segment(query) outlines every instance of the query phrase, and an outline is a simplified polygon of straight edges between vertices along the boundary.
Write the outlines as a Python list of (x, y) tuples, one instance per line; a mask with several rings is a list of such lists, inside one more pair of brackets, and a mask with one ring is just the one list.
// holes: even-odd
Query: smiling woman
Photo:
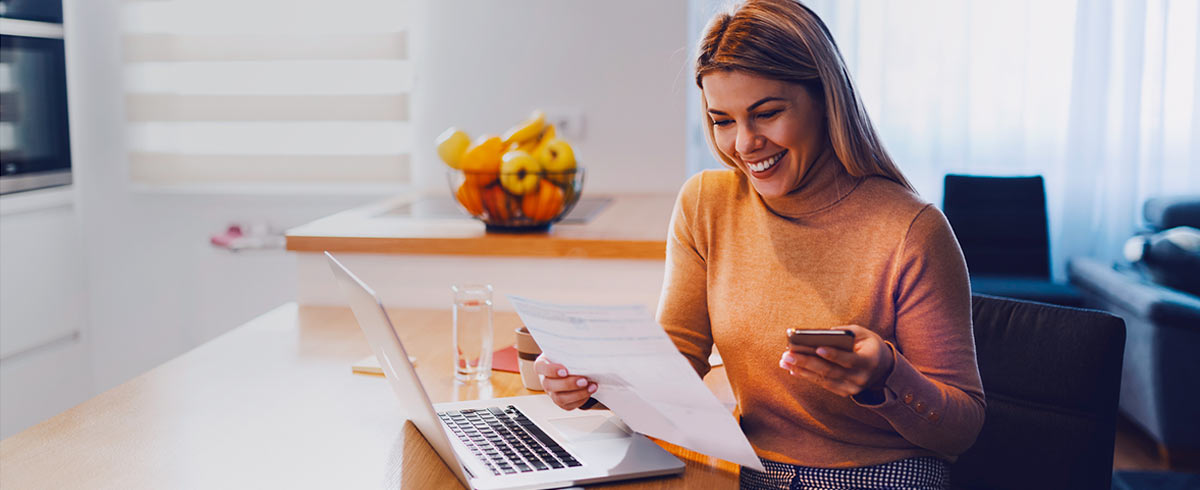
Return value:
[[(709, 371), (708, 357), (714, 345), (720, 349), (735, 398), (741, 426), (768, 472), (742, 468), (741, 485), (752, 488), (941, 488), (948, 484), (948, 463), (972, 445), (983, 423), (984, 400), (972, 338), (970, 293), (963, 256), (943, 214), (919, 198), (883, 148), (854, 89), (830, 33), (813, 12), (793, 0), (751, 0), (711, 20), (699, 45), (696, 69), (711, 147), (729, 169), (704, 171), (688, 180), (678, 197), (668, 235), (667, 265), (658, 320), (701, 377)], [(578, 408), (597, 387), (594, 382), (568, 374), (563, 366), (539, 358), (545, 390), (562, 408)], [(787, 348), (788, 328), (847, 330), (855, 336), (851, 351), (828, 346)]]
[[(812, 11), (797, 2), (782, 2), (784, 8), (776, 9), (750, 2), (739, 10), (744, 16), (719, 15), (710, 23), (700, 43), (696, 69), (696, 82), (702, 91), (701, 101), (705, 106), (707, 119), (706, 132), (710, 142), (719, 149), (718, 157), (729, 166), (736, 166), (736, 155), (716, 141), (715, 128), (727, 128), (732, 122), (724, 112), (713, 107), (723, 97), (735, 98), (744, 87), (774, 94), (746, 107), (747, 112), (760, 104), (773, 99), (798, 104), (792, 111), (794, 117), (810, 117), (803, 129), (827, 133), (809, 135), (827, 142), (850, 174), (855, 176), (878, 175), (894, 181), (911, 190), (911, 186), (884, 149), (853, 85), (843, 59), (828, 29)], [(756, 117), (772, 117), (770, 108), (763, 108)], [(808, 161), (815, 160), (818, 155), (809, 155)], [(761, 86), (749, 87), (744, 84), (766, 84)]]
[[(856, 487), (866, 485), (940, 488), (948, 483), (948, 463), (971, 445), (982, 424), (984, 402), (971, 333), (969, 288), (963, 258), (946, 220), (938, 210), (920, 199), (881, 145), (827, 28), (812, 11), (792, 0), (752, 0), (711, 20), (697, 50), (696, 81), (702, 92), (709, 141), (718, 157), (732, 170), (703, 172), (687, 181), (676, 204), (668, 248), (668, 265), (658, 319), (700, 374), (708, 372), (707, 356), (714, 344), (720, 348), (738, 405), (742, 426), (769, 472), (742, 469), (742, 484), (753, 487), (800, 487), (830, 481)], [(828, 347), (786, 349), (783, 333), (788, 327), (849, 330), (856, 337), (851, 351)]]
[(764, 196), (779, 197), (798, 187), (805, 172), (829, 146), (824, 116), (825, 105), (803, 85), (768, 79), (741, 71), (722, 71), (707, 75), (704, 96), (707, 103), (713, 143), (729, 163), (743, 171), (759, 194)]

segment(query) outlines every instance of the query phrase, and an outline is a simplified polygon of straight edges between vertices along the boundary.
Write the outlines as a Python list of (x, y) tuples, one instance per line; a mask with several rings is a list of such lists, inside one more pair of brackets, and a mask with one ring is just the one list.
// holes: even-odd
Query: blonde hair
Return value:
[[(911, 190), (916, 191), (886, 152), (854, 88), (844, 61), (828, 29), (815, 13), (795, 0), (749, 0), (730, 12), (717, 14), (708, 24), (700, 41), (696, 61), (696, 85), (703, 89), (703, 76), (716, 71), (740, 71), (780, 81), (801, 84), (824, 103), (829, 140), (836, 155), (849, 174), (857, 177), (875, 175), (887, 178)], [(706, 136), (715, 154), (728, 166), (736, 167), (729, 158), (717, 149), (713, 133), (713, 123), (705, 100)]]

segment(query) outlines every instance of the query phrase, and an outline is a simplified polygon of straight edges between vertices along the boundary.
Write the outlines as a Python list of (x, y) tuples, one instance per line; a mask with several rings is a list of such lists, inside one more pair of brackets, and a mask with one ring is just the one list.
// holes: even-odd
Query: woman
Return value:
[[(942, 488), (948, 481), (948, 463), (973, 443), (983, 423), (984, 401), (971, 332), (970, 293), (965, 262), (946, 219), (934, 206), (920, 200), (883, 148), (857, 96), (829, 31), (814, 13), (792, 0), (750, 0), (730, 13), (717, 15), (708, 25), (698, 50), (695, 80), (703, 93), (710, 144), (729, 170), (701, 172), (686, 182), (676, 203), (668, 239), (667, 270), (658, 315), (659, 322), (702, 377), (710, 368), (707, 360), (714, 343), (720, 349), (735, 398), (741, 426), (768, 471), (741, 470), (743, 486), (791, 488), (831, 484), (836, 487)], [(566, 410), (580, 407), (598, 387), (586, 378), (571, 376), (562, 365), (540, 358), (537, 365), (551, 399)], [(788, 328), (849, 329), (855, 336), (853, 351), (826, 348), (790, 353), (783, 333)]]

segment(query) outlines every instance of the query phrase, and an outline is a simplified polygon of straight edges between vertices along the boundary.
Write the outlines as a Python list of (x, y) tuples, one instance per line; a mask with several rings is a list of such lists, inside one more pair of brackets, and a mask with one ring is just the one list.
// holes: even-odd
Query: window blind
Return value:
[(408, 103), (413, 78), (408, 57), (408, 0), (340, 0), (336, 2), (300, 0), (127, 0), (122, 6), (122, 20), (126, 118), (129, 126), (130, 180), (140, 184), (299, 183), (405, 183), (409, 182), (411, 135)]

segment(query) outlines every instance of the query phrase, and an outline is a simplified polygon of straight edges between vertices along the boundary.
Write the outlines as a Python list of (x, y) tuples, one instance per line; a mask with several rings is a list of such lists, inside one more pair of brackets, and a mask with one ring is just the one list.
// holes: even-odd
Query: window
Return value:
[(334, 2), (305, 0), (130, 0), (122, 6), (126, 119), (129, 125), (130, 181), (150, 185), (245, 183), (293, 184), (358, 183), (405, 184), (409, 182), (411, 137), (408, 108), (412, 77), (408, 51), (407, 25), (409, 2), (402, 0), (347, 0)]

